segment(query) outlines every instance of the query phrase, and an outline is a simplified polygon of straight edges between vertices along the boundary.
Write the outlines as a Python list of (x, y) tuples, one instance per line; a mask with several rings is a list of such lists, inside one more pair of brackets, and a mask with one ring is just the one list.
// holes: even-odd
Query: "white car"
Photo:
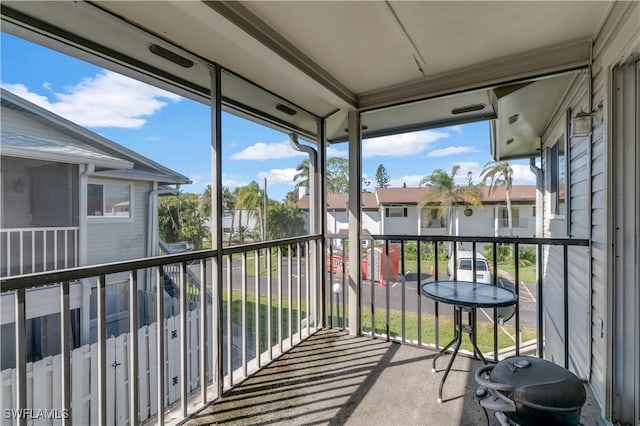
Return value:
[[(473, 278), (473, 253), (470, 251), (457, 251), (457, 280), (466, 281), (475, 281), (481, 283), (492, 284), (492, 277), (489, 263), (485, 257), (480, 253), (476, 253), (475, 259), (476, 267), (476, 279)], [(453, 279), (454, 275), (454, 270), (453, 266), (454, 260), (453, 254), (451, 254), (449, 260), (447, 271), (450, 278)]]

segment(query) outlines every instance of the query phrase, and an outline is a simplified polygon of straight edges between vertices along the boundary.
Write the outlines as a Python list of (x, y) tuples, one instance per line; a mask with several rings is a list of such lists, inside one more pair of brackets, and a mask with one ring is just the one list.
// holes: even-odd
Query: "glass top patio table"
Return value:
[(511, 306), (517, 302), (517, 295), (513, 292), (502, 287), (486, 284), (464, 281), (436, 281), (428, 283), (422, 285), (420, 290), (423, 295), (437, 301), (453, 305), (470, 308), (491, 308)]

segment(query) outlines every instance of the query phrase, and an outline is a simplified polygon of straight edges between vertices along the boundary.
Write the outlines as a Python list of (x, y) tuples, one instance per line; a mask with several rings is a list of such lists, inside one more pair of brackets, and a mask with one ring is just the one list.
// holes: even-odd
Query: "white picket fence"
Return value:
[[(61, 425), (61, 355), (55, 355), (27, 364), (27, 406), (32, 408), (32, 418), (27, 422), (31, 425)], [(98, 423), (97, 356), (97, 344), (91, 344), (73, 350), (71, 359), (72, 415), (73, 424), (92, 425)], [(109, 338), (106, 343), (107, 393), (106, 398), (107, 425), (129, 424), (129, 333), (118, 336)], [(145, 421), (157, 413), (156, 322), (138, 329), (139, 421)], [(164, 320), (165, 328), (165, 405), (169, 406), (179, 400), (180, 396), (180, 344), (179, 315)], [(188, 312), (188, 388), (191, 393), (199, 387), (198, 357), (199, 345), (199, 309)], [(16, 368), (0, 371), (0, 425), (17, 424), (17, 419), (11, 419), (10, 410), (15, 407)], [(212, 371), (212, 358), (209, 356), (209, 371)], [(52, 412), (54, 418), (42, 419)], [(39, 412), (45, 414), (36, 419)]]

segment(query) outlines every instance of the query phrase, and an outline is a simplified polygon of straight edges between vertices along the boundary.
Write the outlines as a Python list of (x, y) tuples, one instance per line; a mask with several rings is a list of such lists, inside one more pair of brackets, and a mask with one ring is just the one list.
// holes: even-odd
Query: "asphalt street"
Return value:
[[(401, 310), (403, 306), (407, 312), (418, 312), (418, 299), (421, 305), (421, 312), (428, 314), (435, 314), (435, 302), (419, 294), (417, 277), (415, 273), (407, 273), (404, 280), (398, 280), (387, 284), (374, 282), (373, 288), (370, 280), (363, 280), (362, 287), (362, 305), (369, 308), (373, 299), (376, 309), (387, 309), (387, 297), (388, 299), (388, 308), (392, 310)], [(536, 292), (535, 283), (526, 283), (522, 282), (519, 287), (519, 314), (521, 327), (536, 327), (537, 319), (535, 296)], [(301, 263), (301, 270), (299, 275), (297, 261), (293, 257), (292, 264), (291, 279), (292, 297), (297, 298), (298, 276), (300, 280), (300, 287), (305, 298), (306, 273), (303, 259)], [(240, 259), (234, 259), (232, 266), (232, 289), (237, 290), (242, 290), (242, 263)], [(282, 264), (282, 292), (284, 297), (288, 296), (289, 269), (289, 261), (284, 257)], [(247, 271), (247, 290), (251, 293), (255, 291), (255, 271)], [(439, 315), (452, 315), (452, 308), (440, 302), (438, 307)], [(261, 274), (260, 283), (260, 291), (263, 296), (267, 293), (267, 274)], [(478, 321), (488, 321), (493, 314), (492, 310), (485, 311), (480, 310), (478, 314)], [(498, 284), (512, 291), (515, 290), (514, 282), (500, 278)], [(277, 295), (279, 284), (278, 276), (275, 272), (272, 278), (272, 295)], [(331, 283), (327, 287), (332, 289), (335, 284), (343, 285), (343, 278), (333, 274)], [(342, 292), (332, 294), (331, 303), (342, 302)], [(434, 281), (434, 276), (423, 273), (420, 281), (424, 283)], [(223, 282), (226, 289), (227, 283), (227, 262), (223, 266)], [(196, 264), (189, 267), (198, 277), (200, 265)], [(207, 286), (211, 288), (211, 274), (207, 273)], [(440, 275), (439, 279), (448, 279), (447, 275)], [(207, 268), (211, 272), (211, 264), (209, 260)], [(514, 324), (514, 318), (509, 322)]]

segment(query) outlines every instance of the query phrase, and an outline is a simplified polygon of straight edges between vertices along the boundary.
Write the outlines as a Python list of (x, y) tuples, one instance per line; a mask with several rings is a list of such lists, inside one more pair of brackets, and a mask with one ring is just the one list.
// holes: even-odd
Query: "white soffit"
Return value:
[[(589, 63), (590, 40), (596, 35), (611, 3), (596, 1), (572, 2), (515, 1), (511, 2), (387, 2), (271, 1), (249, 2), (153, 1), (21, 2), (3, 1), (3, 29), (6, 23), (5, 6), (45, 23), (35, 31), (51, 38), (52, 28), (60, 30), (50, 45), (63, 51), (65, 45), (81, 48), (84, 54), (73, 53), (87, 60), (98, 51), (91, 61), (148, 81), (164, 82), (178, 93), (205, 101), (210, 84), (209, 64), (215, 62), (232, 71), (236, 78), (227, 79), (229, 101), (247, 106), (237, 108), (240, 114), (259, 121), (260, 114), (267, 114), (266, 123), (276, 126), (284, 122), (308, 137), (315, 133), (315, 116), (327, 117), (339, 110), (338, 116), (329, 120), (329, 138), (340, 138), (344, 128), (342, 117), (349, 108), (360, 107), (378, 120), (369, 124), (372, 133), (428, 126), (461, 118), (446, 117), (453, 106), (444, 101), (443, 111), (432, 112), (437, 103), (421, 104), (426, 99), (448, 99), (453, 92), (473, 97), (478, 89), (488, 90), (505, 82), (520, 81), (549, 73), (574, 69)], [(148, 51), (153, 42), (192, 61), (194, 66), (184, 68)], [(13, 22), (20, 37), (33, 30), (19, 18)], [(293, 115), (273, 108), (279, 103), (297, 110)], [(462, 117), (468, 121), (488, 117), (485, 111), (477, 116)], [(407, 104), (418, 100), (414, 107), (388, 107)]]
[(98, 1), (97, 4), (119, 16), (123, 16), (134, 23), (211, 62), (215, 62), (278, 95), (319, 116), (326, 116), (340, 108), (349, 107), (348, 103), (339, 98), (291, 64), (286, 61), (203, 2), (195, 1), (153, 2)]
[(496, 160), (504, 160), (540, 156), (541, 138), (551, 118), (556, 112), (559, 105), (566, 94), (571, 84), (580, 72), (574, 72), (542, 79), (529, 83), (501, 89), (496, 89), (496, 98), (498, 119), (495, 125), (495, 132), (492, 150)]

